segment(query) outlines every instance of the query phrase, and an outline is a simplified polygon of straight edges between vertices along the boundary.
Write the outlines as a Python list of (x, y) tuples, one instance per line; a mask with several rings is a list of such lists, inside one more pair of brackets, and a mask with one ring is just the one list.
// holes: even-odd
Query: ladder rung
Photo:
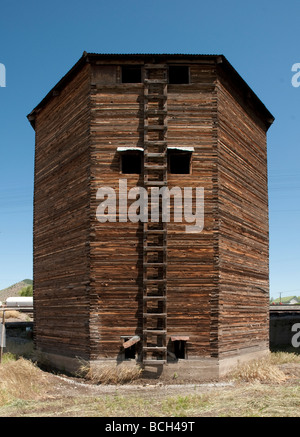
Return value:
[(144, 296), (143, 299), (147, 301), (150, 300), (148, 301), (154, 300), (158, 300), (165, 301), (167, 299), (166, 296)]
[(145, 180), (144, 185), (149, 186), (167, 186), (167, 181), (146, 181)]
[(147, 283), (163, 283), (167, 282), (167, 279), (144, 279), (144, 282)]
[(162, 79), (145, 79), (144, 82), (146, 84), (167, 84), (167, 79), (160, 78)]
[(167, 233), (167, 230), (166, 229), (162, 230), (163, 229), (157, 230), (151, 229), (149, 230), (144, 230), (144, 233), (153, 234), (163, 234)]
[(167, 129), (167, 125), (145, 125), (144, 127), (145, 129), (153, 131), (158, 130), (163, 130)]
[(163, 94), (145, 94), (144, 97), (149, 100), (154, 100), (161, 99), (163, 100), (167, 98), (167, 96)]
[[(166, 158), (167, 153), (168, 152), (164, 149), (157, 151), (155, 148), (153, 151), (152, 147), (156, 146), (151, 144), (150, 146), (148, 145), (146, 145), (144, 151), (145, 160), (147, 163), (147, 158)], [(163, 147), (165, 146), (160, 146)], [(157, 147), (159, 147), (158, 145)]]
[(149, 141), (145, 141), (145, 145), (148, 146), (163, 146), (167, 147), (167, 141), (161, 140), (160, 142), (159, 140), (157, 141), (153, 140), (155, 141), (147, 140)]
[(159, 109), (147, 108), (144, 111), (146, 116), (147, 115), (163, 115), (161, 116), (167, 115), (167, 110), (165, 109)]
[(154, 330), (147, 329), (143, 330), (143, 333), (147, 335), (148, 334), (153, 335), (151, 334), (156, 335), (164, 335), (168, 332), (165, 330)]
[(144, 64), (144, 68), (147, 69), (165, 69), (167, 68), (167, 64)]
[(166, 153), (161, 153), (147, 152), (146, 150), (145, 156), (147, 156), (149, 158), (164, 158), (166, 155)]
[(167, 165), (152, 164), (146, 163), (148, 164), (144, 164), (144, 168), (148, 169), (157, 170), (167, 170)]
[(160, 262), (156, 263), (155, 262), (153, 263), (144, 263), (143, 265), (146, 267), (154, 267), (158, 266), (157, 267), (165, 266), (168, 264), (166, 263), (158, 263)]
[(145, 64), (144, 67), (146, 69), (165, 69), (167, 68), (167, 64)]
[(162, 365), (166, 363), (166, 360), (152, 360), (146, 359), (148, 360), (143, 360), (143, 364), (145, 365), (156, 366)]
[(166, 247), (164, 246), (144, 246), (144, 250), (147, 251), (161, 251), (159, 250), (163, 251), (166, 250)]
[(151, 317), (160, 318), (164, 318), (168, 315), (165, 313), (143, 313), (143, 317)]
[(162, 346), (163, 347), (155, 346), (143, 346), (143, 350), (147, 351), (151, 351), (164, 352), (168, 349), (167, 348)]

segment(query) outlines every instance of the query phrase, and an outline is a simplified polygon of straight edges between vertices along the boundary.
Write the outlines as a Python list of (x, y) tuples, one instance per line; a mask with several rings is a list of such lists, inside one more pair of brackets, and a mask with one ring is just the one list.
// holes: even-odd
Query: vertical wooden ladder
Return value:
[[(144, 70), (145, 74), (144, 81), (144, 185), (148, 193), (148, 222), (144, 223), (143, 236), (143, 350), (142, 357), (144, 365), (163, 365), (167, 359), (167, 346), (166, 342), (167, 326), (167, 223), (162, 220), (162, 208), (161, 195), (158, 202), (154, 202), (151, 194), (154, 190), (158, 191), (161, 187), (167, 186), (167, 66), (163, 64), (146, 64)], [(152, 210), (157, 212), (157, 221), (152, 221)]]

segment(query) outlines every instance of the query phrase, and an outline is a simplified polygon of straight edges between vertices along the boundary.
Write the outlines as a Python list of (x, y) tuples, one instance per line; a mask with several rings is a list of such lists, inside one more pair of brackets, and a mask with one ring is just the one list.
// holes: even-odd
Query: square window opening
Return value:
[(126, 153), (122, 153), (121, 156), (121, 173), (126, 174), (141, 174), (142, 170), (142, 153), (128, 152)]
[(186, 357), (186, 341), (184, 340), (175, 340), (174, 343), (174, 353), (177, 359), (185, 359)]
[(122, 66), (122, 83), (140, 83), (142, 82), (141, 77), (142, 79), (141, 70), (141, 66)]
[(172, 174), (190, 174), (191, 172), (191, 154), (190, 152), (168, 151), (168, 160), (169, 172)]
[(190, 82), (189, 67), (187, 66), (170, 66), (169, 69), (169, 84), (189, 84)]

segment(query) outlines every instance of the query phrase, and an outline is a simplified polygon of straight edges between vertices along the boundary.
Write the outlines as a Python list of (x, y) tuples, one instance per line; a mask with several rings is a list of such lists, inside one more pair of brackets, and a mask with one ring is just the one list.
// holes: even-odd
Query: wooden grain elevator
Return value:
[[(56, 367), (74, 371), (81, 359), (98, 366), (119, 362), (140, 365), (150, 374), (172, 377), (175, 371), (180, 378), (200, 380), (220, 377), (240, 361), (262, 356), (267, 352), (269, 343), (268, 196), (266, 134), (274, 118), (223, 55), (137, 54), (84, 54), (27, 117), (35, 130), (34, 247), (34, 345)], [(99, 191), (100, 187), (110, 187), (119, 199), (121, 187), (132, 193), (141, 186), (148, 195), (156, 190), (188, 187), (191, 203), (195, 209), (195, 189), (201, 188), (204, 196), (203, 227), (200, 232), (187, 232), (188, 220), (175, 221), (175, 198), (170, 200), (169, 222), (162, 219), (162, 201), (148, 203), (148, 209), (157, 207), (158, 221), (128, 220), (127, 212), (119, 202), (111, 220), (101, 221), (97, 215), (100, 202)], [(129, 196), (126, 205), (128, 209), (134, 198)]]

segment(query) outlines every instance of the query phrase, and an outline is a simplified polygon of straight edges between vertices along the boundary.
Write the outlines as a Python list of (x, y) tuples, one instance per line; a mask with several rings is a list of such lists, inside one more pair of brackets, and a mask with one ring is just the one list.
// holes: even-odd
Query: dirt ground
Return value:
[(234, 383), (229, 381), (204, 383), (200, 384), (198, 383), (180, 384), (172, 383), (174, 384), (159, 382), (149, 382), (149, 380), (141, 380), (128, 384), (111, 385), (113, 384), (99, 385), (93, 384), (79, 379), (70, 377), (63, 375), (51, 375), (48, 379), (52, 381), (53, 393), (58, 393), (62, 392), (64, 396), (87, 396), (110, 395), (119, 394), (117, 395), (132, 396), (137, 396), (147, 398), (153, 396), (157, 399), (161, 399), (169, 396), (180, 395), (184, 395), (202, 393), (212, 390), (221, 390), (227, 387), (233, 387)]
[(83, 379), (72, 377), (62, 374), (54, 374), (34, 367), (32, 375), (32, 389), (29, 395), (22, 396), (18, 392), (13, 400), (0, 407), (0, 417), (221, 417), (237, 417), (300, 416), (300, 363), (289, 363), (278, 366), (288, 378), (283, 382), (269, 382), (263, 383), (259, 381), (247, 382), (227, 379), (217, 382), (181, 384), (165, 384), (159, 381), (139, 380), (131, 384), (119, 385), (97, 385)]
[[(0, 417), (185, 417), (218, 417), (222, 416), (239, 417), (257, 416), (261, 417), (278, 416), (300, 417), (300, 360), (296, 362), (287, 362), (277, 366), (284, 376), (280, 381), (259, 380), (255, 381), (240, 380), (230, 377), (226, 377), (219, 381), (209, 381), (202, 383), (192, 380), (187, 383), (183, 383), (178, 379), (167, 381), (146, 379), (142, 377), (129, 384), (96, 384), (86, 379), (48, 371), (35, 365), (31, 361), (27, 364), (21, 379), (19, 367), (15, 368), (16, 375), (15, 379), (10, 381), (12, 387), (7, 400), (1, 397), (2, 384), (4, 380), (0, 378)], [(13, 344), (17, 344), (18, 350), (22, 346), (26, 347), (31, 342), (26, 339), (19, 339), (13, 338)], [(8, 380), (11, 375), (8, 371)]]
[[(69, 396), (85, 396), (101, 394), (113, 394), (117, 391), (119, 394), (130, 395), (136, 395), (148, 397), (153, 393), (156, 398), (161, 398), (174, 395), (184, 395), (202, 393), (212, 390), (223, 390), (231, 387), (235, 387), (238, 383), (225, 376), (222, 380), (202, 383), (192, 382), (188, 383), (164, 382), (157, 380), (152, 381), (148, 379), (140, 379), (129, 384), (120, 384), (116, 385), (110, 384), (94, 384), (81, 378), (76, 378), (61, 374), (57, 375), (52, 374), (48, 374), (49, 381), (51, 381), (54, 392), (63, 390), (64, 395)], [(286, 384), (300, 383), (300, 363), (288, 363), (279, 365), (278, 368), (283, 371), (287, 377)]]

